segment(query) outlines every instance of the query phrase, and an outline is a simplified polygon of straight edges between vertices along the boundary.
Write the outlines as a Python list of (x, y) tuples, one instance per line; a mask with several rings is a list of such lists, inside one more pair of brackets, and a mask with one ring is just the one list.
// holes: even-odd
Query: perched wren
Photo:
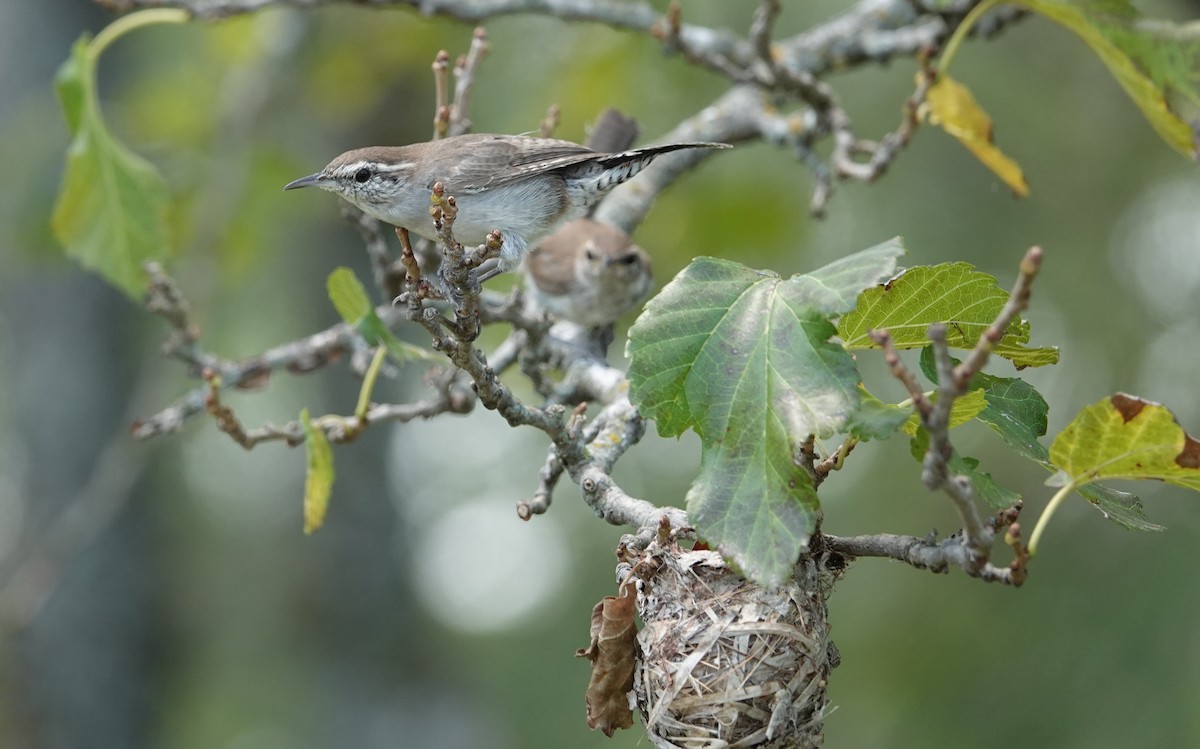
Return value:
[(529, 295), (538, 306), (559, 318), (590, 328), (609, 325), (644, 299), (650, 290), (652, 282), (650, 258), (627, 234), (613, 226), (590, 219), (578, 219), (565, 225), (529, 252), (524, 265)]
[(436, 239), (435, 229), (429, 213), (431, 188), (440, 181), (448, 194), (456, 198), (459, 210), (454, 227), (456, 239), (468, 245), (482, 244), (490, 231), (498, 228), (504, 240), (497, 272), (516, 269), (527, 248), (567, 221), (581, 217), (610, 190), (640, 172), (657, 156), (675, 150), (698, 148), (729, 148), (727, 144), (693, 142), (659, 145), (613, 153), (601, 153), (568, 141), (525, 136), (470, 134), (400, 147), (369, 147), (342, 153), (318, 173), (290, 182), (284, 189), (314, 186), (334, 192), (375, 218), (406, 229), (419, 236)]

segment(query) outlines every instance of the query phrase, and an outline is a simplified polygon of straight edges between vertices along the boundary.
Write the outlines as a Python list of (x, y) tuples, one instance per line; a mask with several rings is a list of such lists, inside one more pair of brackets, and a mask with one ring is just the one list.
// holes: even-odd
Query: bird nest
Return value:
[(656, 549), (654, 543), (639, 567), (637, 609), (645, 625), (638, 636), (641, 654), (634, 676), (634, 694), (651, 740), (658, 749), (705, 749), (753, 747), (813, 747), (821, 745), (828, 672), (838, 664), (837, 650), (828, 637), (826, 598), (840, 571), (829, 569), (822, 558), (805, 557), (797, 566), (795, 578), (776, 590), (764, 589), (731, 570), (719, 554), (712, 551), (682, 551), (674, 545)]

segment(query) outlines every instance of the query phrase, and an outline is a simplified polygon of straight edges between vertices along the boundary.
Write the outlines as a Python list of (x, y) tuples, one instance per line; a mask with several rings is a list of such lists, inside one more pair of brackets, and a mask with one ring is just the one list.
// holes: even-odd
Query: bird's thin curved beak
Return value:
[(323, 173), (316, 173), (293, 181), (287, 184), (283, 189), (287, 190), (317, 185), (323, 177)]

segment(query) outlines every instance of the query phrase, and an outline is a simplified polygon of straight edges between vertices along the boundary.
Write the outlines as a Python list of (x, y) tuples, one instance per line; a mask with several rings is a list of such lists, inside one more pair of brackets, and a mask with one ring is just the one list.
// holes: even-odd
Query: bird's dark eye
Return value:
[(637, 256), (634, 254), (628, 254), (621, 257), (619, 262), (623, 264), (630, 265), (634, 264), (637, 260)]
[(359, 183), (365, 183), (370, 180), (372, 174), (370, 169), (366, 167), (362, 167), (356, 172), (354, 176), (355, 181)]
[(592, 249), (588, 248), (589, 249), (585, 249), (585, 255), (588, 260), (592, 261), (596, 260), (598, 256)]

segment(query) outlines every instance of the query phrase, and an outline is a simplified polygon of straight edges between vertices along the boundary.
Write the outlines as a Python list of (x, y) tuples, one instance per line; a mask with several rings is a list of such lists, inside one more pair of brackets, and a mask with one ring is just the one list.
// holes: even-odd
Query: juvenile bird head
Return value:
[(539, 306), (559, 318), (589, 327), (603, 326), (615, 321), (645, 298), (652, 285), (651, 263), (647, 253), (622, 231), (610, 225), (589, 219), (582, 219), (567, 224), (540, 244), (526, 260), (526, 272), (532, 297)]

